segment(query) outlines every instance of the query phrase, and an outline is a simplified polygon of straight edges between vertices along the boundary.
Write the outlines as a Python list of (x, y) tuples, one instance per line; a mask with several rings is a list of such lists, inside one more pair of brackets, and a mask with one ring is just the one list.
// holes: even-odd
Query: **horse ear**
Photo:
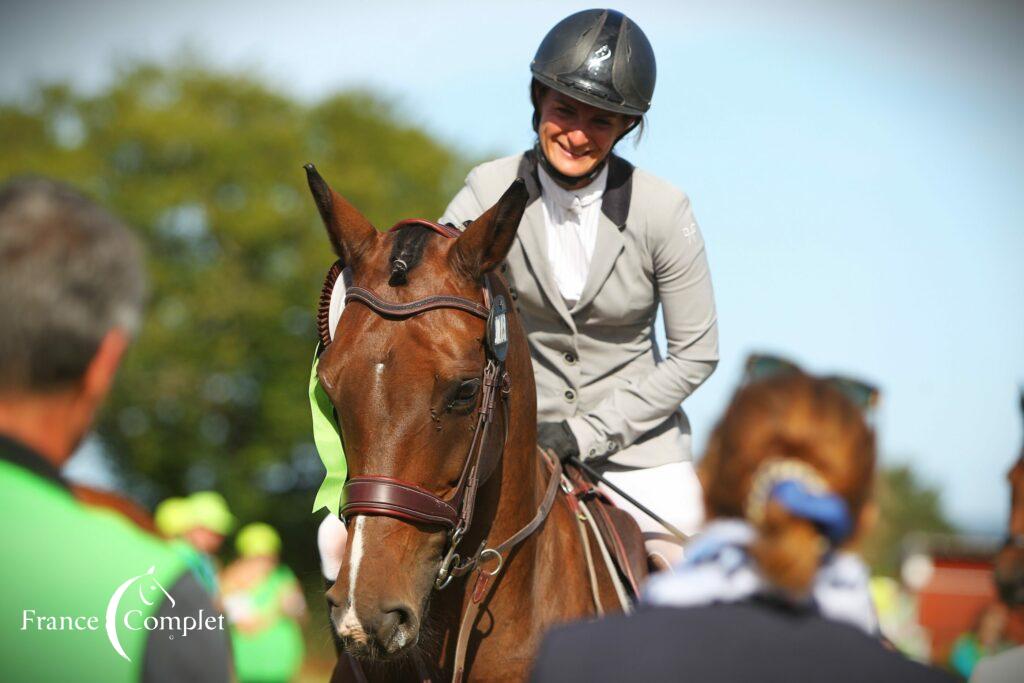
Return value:
[(453, 268), (475, 282), (480, 280), (484, 274), (496, 268), (507, 256), (525, 210), (528, 197), (525, 183), (522, 178), (517, 178), (509, 187), (496, 204), (469, 225), (458, 239), (449, 253), (449, 258)]
[(304, 167), (310, 189), (322, 219), (328, 231), (328, 235), (335, 252), (346, 266), (351, 266), (369, 249), (378, 237), (378, 232), (368, 220), (351, 204), (329, 186), (320, 175), (312, 163), (307, 163)]

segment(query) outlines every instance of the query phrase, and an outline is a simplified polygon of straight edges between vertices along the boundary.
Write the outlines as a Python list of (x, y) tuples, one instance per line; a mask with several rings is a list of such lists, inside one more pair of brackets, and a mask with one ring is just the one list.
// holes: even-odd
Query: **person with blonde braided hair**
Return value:
[[(740, 387), (716, 427), (699, 468), (707, 521), (701, 532), (691, 540), (674, 572), (656, 575), (647, 583), (641, 608), (630, 618), (616, 617), (553, 631), (542, 645), (533, 681), (693, 680), (706, 681), (894, 681), (921, 682), (950, 680), (945, 674), (908, 660), (882, 643), (868, 589), (868, 570), (853, 550), (875, 515), (870, 497), (876, 459), (875, 436), (864, 414), (878, 392), (854, 379), (812, 377), (786, 361), (757, 356), (748, 365), (748, 381)], [(752, 371), (767, 363), (776, 369), (766, 377)]]

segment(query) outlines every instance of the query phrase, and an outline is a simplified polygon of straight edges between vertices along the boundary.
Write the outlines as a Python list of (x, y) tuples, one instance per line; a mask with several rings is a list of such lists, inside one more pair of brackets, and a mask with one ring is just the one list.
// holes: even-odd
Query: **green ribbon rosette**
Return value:
[(334, 515), (338, 516), (343, 487), (347, 477), (347, 465), (337, 424), (334, 418), (333, 406), (325, 391), (319, 382), (317, 372), (319, 357), (315, 356), (312, 365), (308, 391), (312, 416), (313, 438), (318, 453), (326, 469), (326, 474), (313, 503), (313, 513), (325, 507)]

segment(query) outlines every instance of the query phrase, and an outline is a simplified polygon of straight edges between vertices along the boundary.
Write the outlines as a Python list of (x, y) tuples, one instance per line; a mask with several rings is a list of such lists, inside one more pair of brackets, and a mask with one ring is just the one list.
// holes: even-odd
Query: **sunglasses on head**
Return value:
[[(744, 383), (760, 380), (781, 375), (796, 374), (806, 374), (799, 366), (791, 361), (777, 356), (766, 354), (751, 354), (746, 361), (744, 377)], [(876, 407), (880, 398), (880, 393), (877, 387), (862, 381), (850, 377), (837, 375), (828, 375), (820, 378), (836, 388), (862, 410), (868, 412)]]

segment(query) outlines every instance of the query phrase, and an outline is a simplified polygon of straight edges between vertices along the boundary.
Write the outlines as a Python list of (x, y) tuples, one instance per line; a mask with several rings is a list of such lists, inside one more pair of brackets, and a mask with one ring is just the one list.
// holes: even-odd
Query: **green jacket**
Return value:
[(5, 681), (227, 681), (229, 674), (227, 636), (216, 610), (179, 555), (161, 540), (142, 531), (114, 512), (87, 507), (75, 500), (62, 477), (48, 461), (22, 445), (0, 435), (0, 524), (5, 562), (0, 563), (0, 659)]

